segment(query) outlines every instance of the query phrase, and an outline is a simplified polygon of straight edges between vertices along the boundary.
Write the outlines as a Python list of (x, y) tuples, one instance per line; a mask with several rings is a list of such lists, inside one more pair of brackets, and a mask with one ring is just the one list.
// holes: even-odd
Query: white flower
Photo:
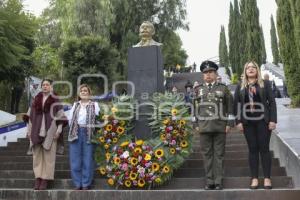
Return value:
[(127, 158), (129, 157), (129, 152), (127, 151), (125, 151), (121, 156), (126, 159)]
[(138, 158), (139, 163), (143, 158), (143, 157), (139, 155)]
[(138, 168), (139, 175), (140, 174), (146, 173), (145, 172), (145, 168), (142, 167)]

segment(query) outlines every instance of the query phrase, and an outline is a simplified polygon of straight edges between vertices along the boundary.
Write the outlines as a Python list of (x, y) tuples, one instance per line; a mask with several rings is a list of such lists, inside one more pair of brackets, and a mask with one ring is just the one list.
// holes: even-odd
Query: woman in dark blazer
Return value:
[(234, 97), (234, 110), (238, 129), (244, 133), (249, 149), (249, 163), (252, 178), (250, 188), (253, 189), (258, 189), (259, 154), (260, 155), (262, 164), (264, 179), (264, 189), (272, 189), (272, 185), (270, 177), (271, 175), (271, 156), (269, 148), (271, 133), (276, 127), (277, 119), (277, 112), (275, 99), (272, 93), (271, 82), (262, 80), (260, 70), (257, 64), (253, 61), (252, 61), (245, 64), (243, 74), (243, 78), (238, 86), (237, 86)]

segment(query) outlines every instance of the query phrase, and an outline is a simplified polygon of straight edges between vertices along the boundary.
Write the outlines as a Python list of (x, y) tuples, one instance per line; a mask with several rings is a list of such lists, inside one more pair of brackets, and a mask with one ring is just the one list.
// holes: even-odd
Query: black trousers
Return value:
[(252, 178), (258, 178), (259, 174), (259, 155), (261, 158), (261, 160), (264, 178), (270, 178), (271, 174), (271, 164), (272, 160), (271, 155), (269, 148), (269, 145), (271, 136), (271, 132), (268, 128), (268, 124), (263, 120), (258, 120), (260, 121), (248, 121), (248, 123), (244, 125), (244, 134), (246, 138), (248, 144), (249, 152), (249, 162), (251, 174)]

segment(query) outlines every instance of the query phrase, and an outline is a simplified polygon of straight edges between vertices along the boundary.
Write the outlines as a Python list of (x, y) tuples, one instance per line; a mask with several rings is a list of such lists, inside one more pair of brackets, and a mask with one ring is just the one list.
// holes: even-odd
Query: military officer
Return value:
[(222, 184), (223, 172), (223, 162), (225, 151), (226, 133), (229, 133), (230, 127), (234, 127), (233, 106), (233, 98), (230, 91), (224, 83), (217, 82), (217, 76), (218, 65), (211, 61), (205, 61), (201, 64), (200, 69), (203, 74), (204, 83), (200, 84), (198, 88), (197, 95), (195, 99), (195, 117), (197, 120), (198, 130), (200, 134), (200, 139), (201, 153), (203, 154), (206, 179), (206, 183), (205, 190), (222, 190), (223, 188)]

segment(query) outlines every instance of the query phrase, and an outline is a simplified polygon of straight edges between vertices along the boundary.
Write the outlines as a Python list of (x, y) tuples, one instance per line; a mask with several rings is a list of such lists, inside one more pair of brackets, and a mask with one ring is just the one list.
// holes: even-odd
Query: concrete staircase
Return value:
[[(57, 159), (55, 175), (55, 179), (50, 185), (50, 189), (43, 191), (33, 191), (34, 177), (32, 167), (32, 157), (27, 155), (28, 139), (20, 139), (14, 143), (9, 143), (8, 147), (0, 147), (0, 200), (5, 199), (10, 199), (14, 200), (21, 199), (23, 200), (36, 199), (46, 200), (51, 199), (78, 200), (83, 199), (88, 200), (92, 199), (115, 200), (119, 199), (126, 200), (181, 200), (183, 199), (188, 200), (201, 199), (208, 200), (212, 199), (217, 200), (263, 200), (267, 199), (274, 200), (300, 200), (300, 192), (299, 188), (294, 188), (293, 179), (287, 175), (285, 168), (281, 166), (278, 159), (273, 156), (272, 173), (272, 181), (274, 189), (270, 190), (252, 190), (248, 189), (250, 183), (248, 161), (248, 149), (243, 134), (233, 132), (227, 136), (224, 177), (224, 190), (220, 191), (204, 191), (203, 188), (205, 184), (203, 164), (203, 159), (200, 150), (200, 146), (199, 135), (194, 134), (194, 152), (181, 168), (174, 172), (174, 177), (164, 186), (150, 190), (116, 190), (108, 186), (105, 179), (96, 173), (93, 188), (94, 189), (87, 191), (74, 191), (70, 175), (68, 152), (68, 143), (65, 141), (66, 150), (65, 155), (57, 155)], [(202, 82), (202, 73), (184, 73), (182, 74), (174, 74), (172, 78), (172, 83), (178, 87), (180, 92), (184, 92), (184, 86), (187, 80)]]
[(204, 191), (203, 188), (205, 183), (202, 154), (200, 154), (199, 135), (195, 134), (194, 139), (194, 152), (181, 168), (174, 173), (174, 177), (165, 185), (159, 188), (151, 190), (115, 190), (107, 185), (105, 179), (96, 174), (93, 189), (89, 191), (75, 191), (70, 178), (70, 174), (68, 158), (68, 145), (65, 141), (66, 150), (65, 155), (58, 155), (56, 166), (55, 179), (50, 185), (51, 189), (44, 191), (33, 191), (34, 177), (32, 169), (32, 157), (26, 154), (28, 143), (27, 139), (20, 139), (15, 143), (11, 143), (6, 147), (0, 147), (0, 199), (40, 199), (44, 200), (49, 199), (112, 199), (154, 199), (158, 200), (165, 199), (219, 199), (244, 200), (263, 199), (275, 199), (294, 200), (299, 199), (300, 191), (293, 188), (293, 182), (292, 177), (287, 177), (285, 168), (280, 166), (279, 160), (273, 157), (272, 179), (274, 190), (257, 190), (253, 191), (248, 189), (250, 181), (249, 174), (247, 146), (243, 135), (238, 133), (231, 133), (227, 137), (224, 177), (224, 191)]

